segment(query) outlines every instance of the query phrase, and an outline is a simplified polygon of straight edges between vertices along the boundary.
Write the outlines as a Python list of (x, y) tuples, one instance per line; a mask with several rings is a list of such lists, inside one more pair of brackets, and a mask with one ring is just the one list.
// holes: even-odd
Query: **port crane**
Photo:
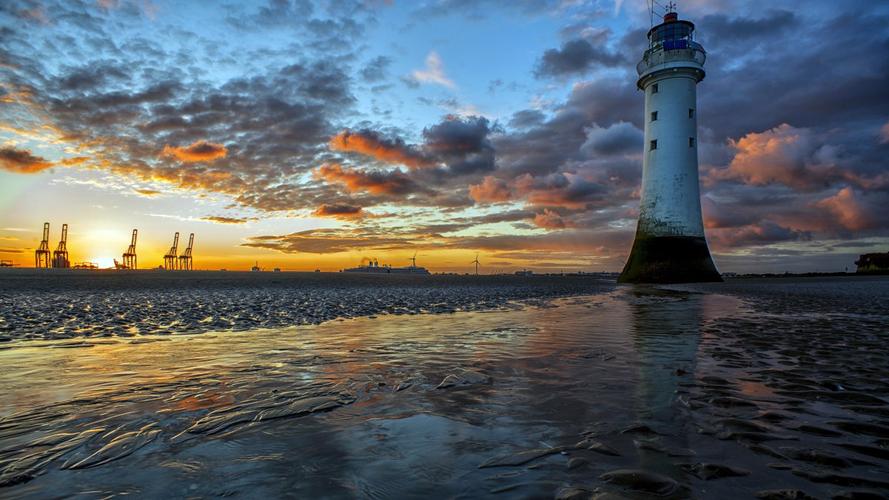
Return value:
[(48, 244), (50, 226), (49, 222), (44, 222), (43, 234), (41, 243), (35, 251), (35, 267), (39, 268), (43, 267), (46, 268), (50, 267), (50, 252)]
[(471, 264), (475, 264), (475, 274), (478, 275), (479, 273), (479, 267), (480, 263), (478, 259), (478, 253), (477, 253), (474, 261), (471, 262)]
[(137, 229), (133, 229), (132, 233), (131, 242), (126, 251), (122, 254), (123, 263), (121, 269), (137, 269), (137, 260), (136, 249), (137, 237), (138, 233)]
[(193, 268), (192, 252), (194, 240), (194, 233), (190, 233), (188, 245), (183, 254), (178, 257), (179, 261), (179, 270), (192, 270)]
[(168, 253), (164, 255), (164, 270), (177, 270), (177, 257), (179, 237), (179, 232), (176, 232), (174, 236), (173, 244)]
[(70, 268), (70, 263), (67, 248), (67, 241), (68, 225), (63, 223), (62, 228), (61, 239), (52, 255), (52, 268)]

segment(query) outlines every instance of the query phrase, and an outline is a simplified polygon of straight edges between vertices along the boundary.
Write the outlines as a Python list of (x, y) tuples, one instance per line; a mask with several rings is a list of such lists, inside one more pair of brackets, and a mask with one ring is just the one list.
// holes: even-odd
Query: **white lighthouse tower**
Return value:
[(703, 47), (694, 41), (694, 23), (678, 19), (677, 12), (668, 12), (661, 23), (651, 28), (648, 33), (649, 45), (637, 67), (639, 78), (636, 85), (645, 95), (644, 148), (641, 205), (635, 240), (628, 260), (619, 278), (620, 283), (666, 283), (722, 281), (711, 257), (705, 237), (701, 212), (698, 164), (696, 84), (706, 76), (703, 67), (706, 56)]

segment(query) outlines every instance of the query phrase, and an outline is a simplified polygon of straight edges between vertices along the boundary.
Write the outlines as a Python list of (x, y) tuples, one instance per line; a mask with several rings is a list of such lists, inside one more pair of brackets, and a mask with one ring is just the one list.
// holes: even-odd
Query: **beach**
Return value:
[(445, 277), (388, 279), (276, 274), (196, 273), (190, 281), (181, 274), (149, 278), (116, 276), (97, 282), (82, 277), (0, 281), (2, 329), (0, 387), (0, 497), (30, 498), (62, 496), (380, 498), (446, 497), (653, 498), (862, 498), (889, 493), (889, 350), (889, 277), (738, 279), (719, 284), (672, 286), (620, 286), (603, 277)]

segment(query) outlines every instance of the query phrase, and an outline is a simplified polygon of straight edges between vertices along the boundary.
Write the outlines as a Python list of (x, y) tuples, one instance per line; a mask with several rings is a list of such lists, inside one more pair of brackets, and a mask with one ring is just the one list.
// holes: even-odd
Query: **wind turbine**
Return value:
[(478, 275), (478, 271), (480, 263), (478, 259), (478, 253), (477, 253), (474, 261), (471, 262), (471, 264), (475, 264), (475, 274)]
[(412, 262), (412, 266), (410, 267), (416, 268), (416, 261), (417, 253), (415, 250), (415, 253), (413, 257), (408, 260), (411, 260)]

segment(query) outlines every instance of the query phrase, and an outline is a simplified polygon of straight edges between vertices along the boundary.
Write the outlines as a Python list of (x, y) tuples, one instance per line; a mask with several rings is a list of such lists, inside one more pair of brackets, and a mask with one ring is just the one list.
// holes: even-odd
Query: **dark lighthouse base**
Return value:
[(637, 235), (628, 260), (618, 280), (619, 283), (674, 283), (719, 282), (723, 281), (712, 260), (705, 238), (681, 236), (647, 237)]

